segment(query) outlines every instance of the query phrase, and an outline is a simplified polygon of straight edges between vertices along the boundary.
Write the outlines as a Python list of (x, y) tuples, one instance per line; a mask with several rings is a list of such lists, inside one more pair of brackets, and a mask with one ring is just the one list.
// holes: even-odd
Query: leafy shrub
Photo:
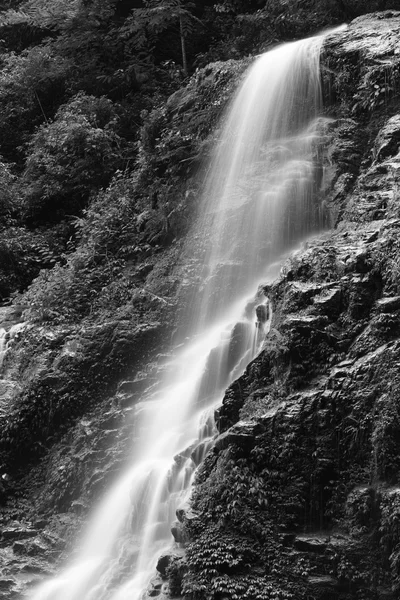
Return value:
[(64, 242), (65, 232), (63, 227), (45, 233), (33, 232), (22, 227), (14, 225), (1, 232), (0, 245), (0, 298), (5, 299), (15, 292), (24, 290), (38, 274), (41, 269), (48, 269), (56, 263), (57, 257)]
[(392, 484), (396, 484), (399, 480), (400, 454), (400, 413), (398, 400), (399, 380), (397, 373), (393, 373), (391, 380), (391, 388), (387, 395), (385, 394), (377, 401), (377, 405), (374, 430), (372, 436), (372, 442), (376, 459), (376, 474), (378, 478), (387, 481)]
[(385, 559), (391, 568), (394, 584), (394, 590), (400, 591), (400, 496), (396, 488), (393, 490), (388, 490), (381, 499), (380, 507), (381, 511), (380, 540), (380, 545)]
[(182, 596), (182, 580), (187, 570), (186, 562), (183, 557), (173, 557), (170, 563), (167, 568), (166, 573), (168, 579), (169, 587), (169, 592), (172, 597), (178, 596)]
[(11, 170), (9, 165), (0, 160), (0, 229), (5, 226), (12, 224), (12, 218), (18, 210), (20, 201), (19, 192), (16, 182), (16, 176), (12, 174)]
[[(272, 537), (267, 540), (268, 547), (261, 546), (256, 539), (243, 535), (239, 535), (231, 528), (210, 526), (203, 528), (202, 532), (187, 548), (187, 555), (186, 559), (187, 569), (182, 581), (182, 592), (189, 600), (216, 600), (225, 597), (235, 600), (288, 600), (294, 597), (290, 590), (284, 574), (286, 563), (286, 557), (284, 552), (278, 548)], [(272, 562), (278, 558), (278, 565), (272, 566)]]
[(397, 93), (400, 80), (400, 60), (388, 66), (371, 68), (367, 70), (362, 79), (357, 91), (353, 99), (355, 101), (352, 108), (353, 113), (363, 112), (363, 111), (371, 113), (375, 110), (387, 106), (390, 100)]
[(70, 63), (61, 57), (55, 55), (50, 45), (44, 45), (24, 51), (18, 55), (12, 52), (3, 57), (0, 73), (0, 145), (3, 155), (12, 160), (18, 160), (21, 156), (21, 146), (27, 141), (29, 136), (36, 126), (53, 115), (58, 104), (65, 91), (64, 86)]
[[(122, 262), (114, 260), (98, 263), (86, 248), (80, 248), (68, 258), (66, 265), (57, 264), (52, 270), (43, 269), (28, 290), (24, 297), (24, 301), (29, 307), (29, 316), (33, 321), (73, 322), (88, 315), (92, 312), (99, 293), (112, 283), (114, 287), (118, 286), (118, 277), (121, 273)], [(114, 290), (114, 295), (108, 290), (110, 302), (108, 308), (116, 308), (116, 304), (124, 303), (131, 295), (130, 287), (123, 286), (122, 290)]]
[[(167, 241), (166, 224), (162, 207), (156, 210), (149, 207), (149, 197), (145, 195), (137, 174), (129, 175), (118, 171), (107, 189), (100, 192), (80, 218), (75, 219), (75, 236), (77, 248), (63, 258), (52, 271), (43, 271), (33, 283), (25, 297), (29, 305), (32, 319), (59, 322), (67, 322), (105, 312), (112, 312), (132, 302), (134, 297), (139, 304), (143, 300), (136, 295), (138, 285), (143, 285), (143, 279), (152, 268), (151, 255), (161, 249), (160, 244)], [(146, 259), (150, 259), (150, 265), (142, 264)]]
[(66, 213), (75, 214), (81, 210), (87, 202), (90, 194), (94, 189), (107, 185), (113, 173), (122, 164), (121, 139), (115, 132), (117, 118), (111, 102), (104, 98), (89, 97), (79, 93), (67, 104), (58, 109), (54, 122), (43, 124), (33, 136), (29, 143), (29, 153), (26, 165), (25, 180), (27, 185), (26, 212), (29, 219), (37, 219), (54, 220)]

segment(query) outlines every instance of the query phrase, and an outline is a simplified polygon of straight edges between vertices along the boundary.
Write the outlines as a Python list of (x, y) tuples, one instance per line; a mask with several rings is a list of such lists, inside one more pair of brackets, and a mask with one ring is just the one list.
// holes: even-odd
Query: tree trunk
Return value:
[(183, 71), (186, 78), (188, 75), (188, 69), (186, 52), (185, 35), (184, 36), (183, 19), (181, 14), (179, 18), (180, 30), (181, 43), (182, 57), (182, 61)]

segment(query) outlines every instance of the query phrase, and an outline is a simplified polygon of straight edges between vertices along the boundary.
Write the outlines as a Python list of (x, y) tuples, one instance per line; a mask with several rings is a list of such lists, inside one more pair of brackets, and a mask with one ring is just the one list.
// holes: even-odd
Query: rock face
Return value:
[(265, 598), (395, 600), (400, 594), (400, 536), (397, 528), (400, 467), (400, 306), (399, 302), (400, 154), (400, 53), (400, 12), (389, 11), (356, 19), (347, 30), (327, 40), (322, 67), (330, 70), (331, 105), (328, 156), (333, 160), (328, 198), (336, 228), (310, 241), (286, 263), (279, 279), (265, 290), (272, 305), (272, 325), (263, 350), (240, 379), (228, 389), (216, 419), (221, 433), (200, 471), (192, 506), (200, 517), (186, 526), (193, 539), (187, 550), (187, 569), (184, 588), (191, 599), (200, 585), (213, 598), (238, 596), (250, 600)]

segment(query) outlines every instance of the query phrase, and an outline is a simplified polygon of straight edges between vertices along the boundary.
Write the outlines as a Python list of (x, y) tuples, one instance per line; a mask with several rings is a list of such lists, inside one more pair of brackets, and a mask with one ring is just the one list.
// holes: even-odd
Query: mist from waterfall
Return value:
[(282, 255), (323, 224), (318, 194), (323, 174), (320, 152), (321, 102), (319, 63), (322, 36), (281, 46), (259, 57), (249, 70), (226, 115), (204, 187), (198, 218), (183, 256), (200, 261), (199, 284), (186, 299), (183, 335), (188, 340), (165, 368), (157, 391), (144, 397), (134, 408), (134, 430), (138, 441), (129, 467), (94, 512), (76, 558), (58, 577), (45, 583), (34, 592), (32, 600), (140, 600), (155, 570), (158, 557), (173, 545), (170, 529), (178, 507), (188, 501), (195, 470), (211, 446), (216, 433), (213, 416), (227, 386), (239, 376), (260, 350), (269, 328), (268, 303), (259, 288), (277, 275)]

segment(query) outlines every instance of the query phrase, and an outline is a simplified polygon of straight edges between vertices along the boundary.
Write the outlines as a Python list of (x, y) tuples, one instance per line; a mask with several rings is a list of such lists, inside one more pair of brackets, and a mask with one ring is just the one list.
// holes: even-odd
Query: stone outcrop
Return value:
[[(335, 160), (330, 172), (330, 190), (327, 199), (336, 228), (308, 241), (283, 267), (280, 278), (265, 289), (272, 306), (273, 321), (262, 352), (228, 390), (216, 417), (220, 433), (199, 474), (192, 507), (201, 515), (187, 527), (193, 538), (187, 553), (186, 589), (201, 585), (209, 591), (220, 577), (222, 594), (240, 593), (243, 598), (265, 598), (259, 590), (274, 590), (278, 597), (342, 600), (352, 598), (396, 600), (400, 589), (400, 539), (396, 525), (400, 461), (400, 379), (399, 260), (400, 102), (398, 87), (400, 72), (400, 12), (390, 11), (356, 19), (347, 30), (327, 40), (323, 62), (330, 70), (334, 104), (328, 109), (335, 118), (329, 125), (328, 157)], [(210, 552), (226, 555), (226, 564), (210, 559)]]

